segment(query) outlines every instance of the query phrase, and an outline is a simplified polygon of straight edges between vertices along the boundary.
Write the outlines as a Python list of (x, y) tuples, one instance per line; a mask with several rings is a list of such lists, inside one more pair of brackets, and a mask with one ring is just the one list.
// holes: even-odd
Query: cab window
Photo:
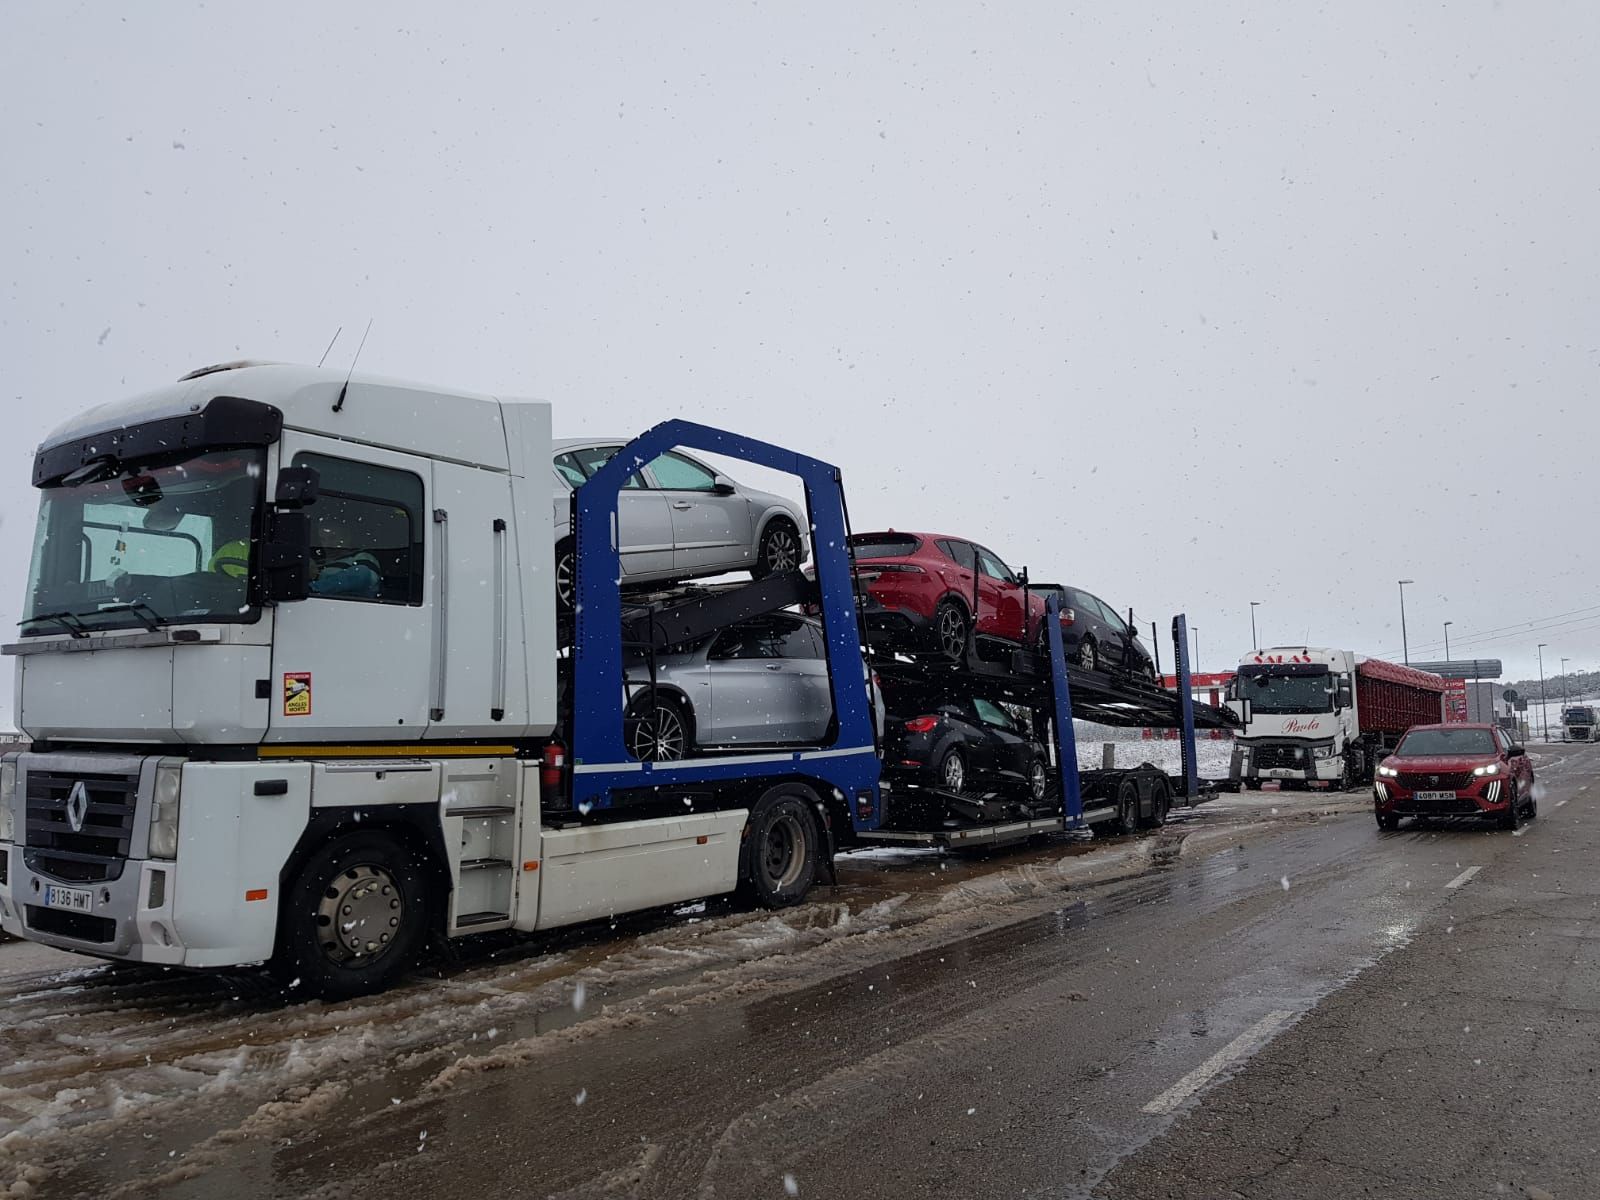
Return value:
[(312, 596), (322, 598), (420, 606), (423, 600), (424, 484), (413, 472), (310, 453), (296, 454), (293, 465), (316, 468), (320, 478), (318, 498), (307, 510), (312, 526)]

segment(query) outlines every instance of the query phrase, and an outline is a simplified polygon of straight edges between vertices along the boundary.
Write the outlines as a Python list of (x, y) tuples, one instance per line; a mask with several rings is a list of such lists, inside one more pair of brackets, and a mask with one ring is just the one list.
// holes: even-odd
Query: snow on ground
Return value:
[[(1103, 746), (1108, 743), (1114, 746), (1114, 766), (1128, 767), (1147, 762), (1172, 774), (1181, 774), (1181, 743), (1178, 739), (1156, 736), (1145, 738), (1142, 730), (1104, 726), (1084, 721), (1074, 721), (1079, 770), (1098, 769), (1103, 765)], [(1198, 774), (1203, 779), (1224, 779), (1228, 777), (1233, 743), (1231, 738), (1214, 740), (1201, 731), (1197, 736), (1196, 752)]]
[(245, 1139), (267, 1143), (334, 1109), (345, 1119), (413, 1108), (485, 1071), (536, 1059), (553, 1044), (651, 1023), (687, 1008), (814, 985), (817, 980), (1060, 907), (1063, 890), (1145, 869), (1161, 846), (1174, 853), (1187, 830), (1259, 818), (1200, 808), (1163, 835), (1098, 844), (1058, 841), (978, 859), (899, 849), (840, 860), (840, 885), (791, 910), (749, 912), (711, 901), (526, 940), (486, 940), (385, 995), (339, 1004), (288, 1002), (250, 976), (187, 975), (145, 967), (112, 967), (18, 943), (0, 946), (0, 1193), (21, 1195), (47, 1178), (52, 1186), (76, 1187), (91, 1162), (115, 1161), (131, 1188), (192, 1176)]

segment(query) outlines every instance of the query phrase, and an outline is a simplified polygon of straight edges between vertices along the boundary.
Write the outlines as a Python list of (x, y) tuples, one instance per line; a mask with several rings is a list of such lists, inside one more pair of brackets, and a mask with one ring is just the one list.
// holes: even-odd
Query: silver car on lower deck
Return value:
[[(624, 735), (630, 752), (645, 762), (678, 759), (702, 749), (749, 749), (780, 745), (820, 745), (828, 739), (834, 716), (823, 634), (818, 622), (783, 611), (741, 622), (676, 651), (656, 656), (656, 686), (652, 694), (649, 666), (643, 659), (631, 659), (627, 671), (629, 697)], [(884, 712), (880, 689), (869, 667), (863, 662), (863, 686), (868, 689), (879, 742), (883, 736)]]

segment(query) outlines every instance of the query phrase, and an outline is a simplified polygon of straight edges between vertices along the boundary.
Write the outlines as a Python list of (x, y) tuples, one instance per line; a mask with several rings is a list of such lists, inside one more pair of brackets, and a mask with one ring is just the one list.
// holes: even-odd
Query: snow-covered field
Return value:
[[(1147, 762), (1172, 774), (1182, 772), (1180, 740), (1161, 737), (1144, 738), (1141, 730), (1104, 726), (1082, 721), (1074, 721), (1079, 770), (1096, 769), (1104, 765), (1104, 744), (1112, 744), (1115, 767), (1128, 767)], [(1197, 735), (1196, 753), (1198, 774), (1203, 779), (1224, 779), (1228, 776), (1233, 743), (1231, 739), (1213, 740), (1203, 732)]]

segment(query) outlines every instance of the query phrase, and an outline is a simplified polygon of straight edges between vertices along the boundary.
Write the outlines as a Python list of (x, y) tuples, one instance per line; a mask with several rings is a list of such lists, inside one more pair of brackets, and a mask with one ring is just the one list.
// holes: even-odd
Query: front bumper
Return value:
[(1314, 749), (1320, 746), (1332, 746), (1331, 741), (1325, 743), (1285, 742), (1235, 743), (1230, 766), (1230, 781), (1313, 781), (1337, 782), (1342, 778), (1344, 767), (1343, 755), (1320, 758), (1314, 757)]
[[(129, 961), (181, 966), (186, 950), (177, 938), (173, 907), (176, 894), (176, 863), (153, 860), (128, 860), (119, 878), (91, 883), (56, 880), (26, 867), (21, 846), (4, 846), (7, 859), (6, 883), (0, 886), (0, 927), (10, 934), (66, 950)], [(84, 913), (48, 908), (44, 904), (46, 887), (52, 884), (92, 893), (92, 911)]]
[(1505, 776), (1491, 777), (1474, 777), (1470, 783), (1450, 788), (1423, 788), (1406, 786), (1392, 778), (1375, 780), (1373, 789), (1375, 810), (1380, 814), (1400, 816), (1497, 816), (1505, 813), (1511, 801), (1510, 779)]

